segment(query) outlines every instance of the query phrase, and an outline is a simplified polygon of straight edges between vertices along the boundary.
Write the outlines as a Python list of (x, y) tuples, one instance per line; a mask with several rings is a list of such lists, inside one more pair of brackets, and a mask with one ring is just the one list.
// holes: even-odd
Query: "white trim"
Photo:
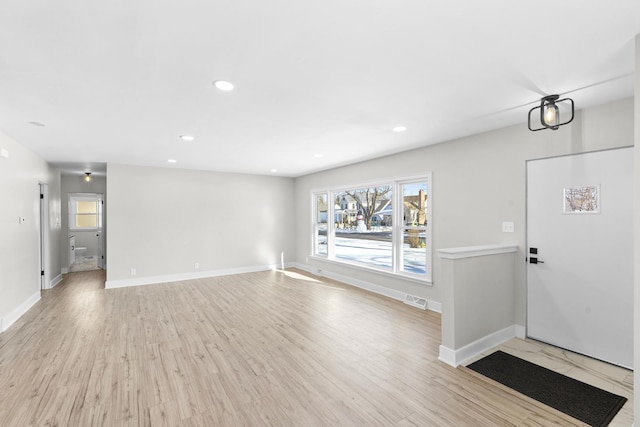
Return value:
[(61, 269), (61, 274), (68, 274), (69, 272), (69, 271), (68, 267), (64, 267), (62, 268)]
[(515, 325), (516, 330), (515, 331), (516, 337), (520, 339), (525, 339), (526, 337), (526, 327), (523, 325)]
[(454, 367), (463, 364), (467, 361), (480, 354), (500, 345), (516, 336), (517, 325), (513, 325), (479, 339), (457, 350), (453, 350), (441, 345), (438, 359)]
[[(280, 266), (274, 264), (272, 265), (243, 267), (239, 268), (226, 269), (203, 271), (173, 274), (157, 276), (137, 277), (128, 279), (112, 280), (105, 281), (105, 289), (112, 289), (126, 287), (164, 283), (213, 277), (272, 270), (278, 270)], [(284, 267), (286, 268), (294, 266), (290, 263), (285, 263)]]
[(451, 366), (456, 367), (457, 367), (455, 351), (448, 348), (440, 344), (439, 349), (439, 354), (438, 359), (443, 362)]
[[(361, 280), (351, 278), (351, 277), (338, 274), (302, 263), (294, 263), (293, 267), (295, 267), (315, 275), (325, 277), (365, 290), (387, 297), (403, 302), (405, 300), (407, 293), (406, 293), (382, 286)], [(436, 312), (441, 313), (441, 303), (439, 302), (430, 300), (425, 297), (427, 300), (427, 309)]]
[(430, 172), (420, 173), (410, 175), (390, 176), (364, 181), (352, 183), (343, 186), (337, 185), (333, 185), (312, 189), (311, 192), (314, 193), (334, 191), (341, 191), (350, 190), (357, 187), (372, 187), (383, 185), (386, 183), (396, 181), (416, 181), (426, 178), (424, 177), (433, 173), (429, 171)]
[(95, 201), (98, 205), (104, 198), (103, 193), (68, 193), (68, 229), (70, 232), (75, 231), (98, 231), (102, 228), (100, 225), (103, 220), (103, 212), (98, 208), (96, 214), (96, 220), (98, 224), (96, 227), (75, 227), (77, 214), (75, 201)]
[(49, 284), (49, 289), (51, 289), (61, 282), (63, 279), (63, 278), (62, 274), (58, 274)]
[(430, 300), (428, 300), (427, 309), (438, 313), (442, 313), (442, 307), (441, 303), (436, 301)]
[(318, 274), (319, 269), (307, 265), (296, 263), (296, 267), (315, 275), (319, 275), (350, 285), (384, 296), (403, 302), (406, 294), (402, 292), (361, 280), (350, 278), (350, 277), (334, 273), (327, 270), (322, 270), (321, 274)]
[[(396, 279), (400, 279), (412, 282), (418, 284), (433, 287), (433, 281), (427, 279), (413, 274), (401, 272), (395, 273), (393, 271), (380, 268), (351, 261), (347, 261), (342, 259), (329, 259), (325, 257), (316, 255), (312, 255), (308, 257), (326, 263), (333, 263), (337, 265), (345, 266), (367, 272), (385, 275)], [(315, 274), (314, 271), (309, 270), (310, 273)]]
[(23, 315), (34, 305), (42, 298), (39, 290), (21, 304), (14, 310), (5, 317), (0, 320), (0, 332), (4, 332)]
[(437, 250), (440, 257), (446, 259), (458, 259), (491, 255), (517, 252), (519, 245), (513, 244), (504, 245), (487, 245), (464, 247), (441, 249)]

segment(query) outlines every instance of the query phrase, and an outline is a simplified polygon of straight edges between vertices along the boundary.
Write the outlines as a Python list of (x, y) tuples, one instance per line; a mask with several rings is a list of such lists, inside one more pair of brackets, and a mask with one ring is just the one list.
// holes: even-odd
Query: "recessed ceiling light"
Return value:
[(407, 127), (403, 126), (397, 126), (393, 128), (392, 127), (392, 131), (397, 132), (403, 132), (407, 130)]
[(275, 169), (271, 169), (272, 174), (273, 173), (275, 173), (279, 170)]
[(168, 159), (168, 163), (175, 163), (178, 162), (174, 159)]
[(323, 156), (323, 154), (314, 154), (314, 158), (322, 158)]
[(218, 80), (213, 82), (213, 85), (218, 89), (222, 91), (230, 91), (234, 89), (234, 85), (231, 83), (227, 81), (222, 80)]
[(184, 140), (185, 141), (193, 141), (195, 138), (193, 136), (189, 135), (180, 135), (180, 139)]
[(34, 126), (41, 127), (46, 127), (46, 124), (42, 123), (43, 122), (33, 121), (29, 121), (28, 124), (30, 124)]

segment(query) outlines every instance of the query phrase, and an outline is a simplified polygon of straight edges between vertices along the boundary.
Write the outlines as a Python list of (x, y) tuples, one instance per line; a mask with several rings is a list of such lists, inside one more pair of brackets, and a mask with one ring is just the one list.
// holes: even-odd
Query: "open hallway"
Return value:
[(0, 426), (58, 425), (63, 426), (155, 426), (274, 425), (311, 426), (360, 425), (443, 426), (582, 425), (562, 415), (479, 377), (465, 368), (454, 369), (437, 360), (440, 337), (440, 316), (324, 278), (309, 276), (297, 270), (263, 272), (148, 286), (104, 290), (104, 270), (68, 274), (56, 288), (43, 292), (42, 299), (0, 337)]

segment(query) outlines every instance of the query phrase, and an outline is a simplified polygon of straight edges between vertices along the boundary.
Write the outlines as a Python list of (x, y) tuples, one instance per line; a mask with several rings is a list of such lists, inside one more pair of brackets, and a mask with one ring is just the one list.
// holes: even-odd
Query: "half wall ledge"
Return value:
[(514, 309), (515, 263), (518, 244), (495, 244), (444, 249), (437, 250), (441, 259), (442, 271), (441, 285), (442, 317), (442, 338), (439, 359), (452, 366), (458, 366), (480, 353), (498, 345), (514, 336), (516, 330)]
[(517, 244), (501, 245), (495, 244), (493, 245), (486, 245), (441, 249), (437, 251), (440, 257), (446, 259), (457, 259), (475, 257), (507, 253), (517, 252), (518, 248)]

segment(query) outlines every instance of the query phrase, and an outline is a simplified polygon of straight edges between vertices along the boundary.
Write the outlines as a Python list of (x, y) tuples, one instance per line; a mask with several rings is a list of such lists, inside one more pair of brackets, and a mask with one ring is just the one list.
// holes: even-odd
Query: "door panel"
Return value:
[[(530, 161), (527, 166), (527, 237), (529, 262), (527, 266), (527, 334), (532, 338), (626, 367), (633, 367), (633, 246), (632, 235), (633, 195), (632, 191), (633, 165), (633, 147), (543, 160)], [(565, 207), (565, 189), (586, 189), (597, 190), (598, 197), (589, 197), (593, 192), (582, 198), (596, 200), (595, 212), (571, 211), (570, 206)], [(532, 265), (532, 256), (541, 262)], [(537, 254), (530, 253), (532, 248), (537, 249)]]
[(103, 195), (99, 193), (98, 198), (98, 207), (97, 205), (98, 215), (97, 221), (98, 229), (96, 234), (97, 240), (97, 267), (104, 270), (104, 254), (105, 250), (104, 246), (103, 223), (104, 219), (103, 212), (104, 208)]

